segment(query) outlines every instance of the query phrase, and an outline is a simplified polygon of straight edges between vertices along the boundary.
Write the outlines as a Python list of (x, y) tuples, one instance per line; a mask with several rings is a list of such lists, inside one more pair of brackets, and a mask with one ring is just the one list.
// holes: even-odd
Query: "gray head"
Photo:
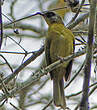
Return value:
[(46, 21), (48, 25), (50, 25), (54, 23), (63, 24), (62, 18), (58, 15), (53, 12), (47, 11), (49, 12), (44, 12), (39, 15), (42, 15)]

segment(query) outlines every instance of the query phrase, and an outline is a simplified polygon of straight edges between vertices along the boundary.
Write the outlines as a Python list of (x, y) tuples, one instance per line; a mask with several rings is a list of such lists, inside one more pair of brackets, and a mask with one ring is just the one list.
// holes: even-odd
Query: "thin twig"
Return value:
[[(92, 94), (97, 88), (97, 82), (94, 83), (89, 86), (89, 88), (92, 87), (94, 88), (89, 92), (89, 93), (88, 97), (92, 95)], [(80, 105), (80, 103), (78, 103), (78, 104), (75, 108), (74, 110), (78, 110), (78, 108)], [(75, 96), (78, 95), (84, 91), (80, 91), (79, 94), (75, 94)], [(94, 86), (96, 87), (93, 87)], [(74, 95), (73, 94), (73, 96), (74, 96)], [(83, 110), (84, 110), (84, 109), (83, 108)]]
[(83, 41), (78, 38), (75, 39), (80, 42), (82, 44), (86, 45), (86, 42)]
[[(11, 54), (21, 54), (25, 55), (25, 52), (14, 52), (4, 51), (0, 51), (0, 53), (4, 53)], [(29, 52), (26, 54), (30, 54), (34, 52)]]
[(89, 96), (93, 94), (92, 93), (97, 89), (97, 84), (96, 87), (95, 85), (89, 93)]
[(50, 78), (48, 78), (39, 86), (40, 87), (31, 94), (30, 95), (30, 96), (35, 94), (44, 87), (47, 82)]
[(77, 17), (80, 11), (80, 10), (82, 7), (85, 1), (86, 0), (82, 0), (81, 4), (77, 11), (75, 15), (72, 19), (68, 24), (69, 24), (74, 21), (75, 21), (75, 20)]
[[(76, 93), (74, 93), (65, 97), (70, 98), (72, 98), (70, 97), (76, 96), (82, 93), (84, 91), (82, 90)], [(92, 84), (88, 87), (90, 88), (96, 85), (97, 85), (97, 82), (96, 82)]]
[[(69, 82), (68, 81), (64, 88), (65, 90), (67, 88), (76, 77), (79, 73), (83, 67), (85, 63), (86, 62), (84, 62), (77, 71), (74, 75)], [(48, 104), (49, 105), (52, 103), (53, 99), (51, 99), (51, 101), (41, 110), (44, 110), (48, 108)], [(68, 96), (67, 97), (68, 99)]]
[(2, 13), (2, 15), (10, 21), (12, 22), (12, 20), (6, 15)]
[(32, 14), (30, 15), (19, 19), (9, 23), (3, 26), (6, 27), (9, 25), (10, 25), (14, 23), (16, 23), (23, 20), (27, 19), (33, 16), (39, 15), (40, 13), (41, 12), (36, 12), (38, 13)]
[(87, 17), (88, 19), (89, 13), (88, 11), (87, 13), (83, 14), (83, 15), (78, 17), (77, 19), (67, 26), (70, 30), (71, 29), (73, 28), (81, 22), (85, 20)]
[[(29, 58), (22, 64), (13, 72), (14, 73), (10, 75), (4, 79), (4, 80), (5, 85), (7, 83), (11, 80), (17, 75), (18, 75), (19, 72), (23, 69), (29, 64), (33, 61), (40, 55), (42, 54), (44, 50), (44, 46), (42, 46), (39, 50), (34, 52), (32, 56)], [(1, 84), (0, 87), (1, 89)]]
[(23, 48), (25, 47), (23, 47), (11, 37), (7, 35), (6, 36), (16, 43), (20, 48), (21, 46), (21, 50), (22, 48), (25, 52), (26, 53), (28, 52)]
[(53, 100), (52, 98), (49, 102), (42, 110), (45, 110), (50, 106), (53, 101)]
[(73, 73), (75, 73), (73, 77), (71, 79), (65, 86), (66, 89), (76, 77), (82, 69), (85, 63), (85, 60), (80, 67), (76, 72)]
[(0, 55), (4, 60), (10, 69), (12, 73), (13, 71), (13, 70), (11, 66), (4, 56), (0, 54)]
[[(30, 80), (28, 80), (24, 82), (19, 84), (17, 88), (16, 86), (10, 93), (12, 97), (15, 93), (16, 93), (20, 91), (31, 84), (36, 82), (38, 80), (43, 76), (49, 72), (56, 68), (60, 65), (66, 61), (70, 60), (74, 58), (84, 54), (85, 52), (85, 50), (82, 51), (78, 52), (77, 52), (74, 54), (64, 58), (63, 61), (61, 61), (59, 60), (52, 64), (48, 66), (44, 69), (42, 69), (32, 75), (29, 79)], [(22, 67), (23, 68), (19, 68), (19, 71), (17, 68), (16, 73), (14, 72), (13, 74), (9, 75), (10, 76), (6, 78), (4, 82), (6, 83), (10, 81), (8, 80), (10, 80), (16, 76), (20, 71), (20, 70), (24, 68)], [(4, 100), (5, 98), (4, 94), (0, 99), (0, 102)]]
[(14, 104), (10, 103), (11, 106), (16, 110), (22, 110), (14, 105)]
[[(66, 61), (72, 60), (74, 58), (82, 55), (86, 52), (85, 51), (85, 50), (78, 52), (77, 52), (74, 54), (64, 58), (62, 62), (62, 60), (59, 60), (48, 66), (44, 69), (42, 69), (32, 75), (29, 79), (29, 80), (26, 81), (22, 83), (17, 87), (13, 89), (11, 93), (10, 93), (12, 97), (16, 92), (17, 92), (28, 86), (33, 83), (40, 79), (40, 78), (46, 74), (59, 66)], [(30, 60), (25, 61), (21, 66), (20, 64), (20, 67), (16, 69), (13, 73), (14, 74), (9, 75), (4, 81), (5, 85), (7, 83), (15, 77), (22, 69), (30, 63), (32, 62), (30, 61), (32, 61), (43, 52), (43, 46), (41, 51), (40, 49), (40, 53), (39, 51), (35, 53), (38, 53), (34, 55), (38, 55), (36, 56), (32, 56), (34, 57), (30, 56), (32, 57), (28, 59)], [(0, 102), (4, 100), (4, 96), (3, 95), (0, 99)]]
[[(41, 12), (37, 12), (34, 14), (29, 15), (25, 17), (19, 19), (9, 23), (3, 26), (6, 27), (9, 25), (14, 24), (12, 23), (17, 23), (18, 22), (32, 17), (33, 16), (40, 15), (40, 13), (44, 13), (45, 12), (50, 11), (63, 10), (66, 8), (69, 8), (65, 6), (66, 7), (53, 8), (53, 9)], [(83, 6), (85, 6), (84, 4)], [(87, 4), (86, 5), (87, 7)], [(89, 4), (88, 3), (88, 5), (89, 5)]]

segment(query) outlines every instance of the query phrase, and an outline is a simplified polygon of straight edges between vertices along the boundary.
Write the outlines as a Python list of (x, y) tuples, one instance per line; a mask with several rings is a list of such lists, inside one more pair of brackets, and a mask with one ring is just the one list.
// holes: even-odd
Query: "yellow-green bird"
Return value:
[[(45, 45), (45, 49), (46, 59), (47, 65), (49, 65), (54, 62), (58, 60), (60, 56), (61, 57), (65, 57), (71, 55), (74, 51), (74, 36), (72, 32), (68, 29), (65, 26), (64, 28), (64, 24), (60, 16), (54, 13), (55, 12), (51, 12), (47, 11), (49, 12), (45, 12), (41, 14), (43, 16), (49, 27), (48, 30), (48, 34), (46, 38)], [(62, 107), (64, 109), (66, 108), (66, 104), (64, 92), (64, 77), (66, 81), (67, 81), (70, 75), (72, 66), (72, 60), (70, 61), (68, 61), (62, 64), (62, 65), (55, 69), (50, 72), (51, 79), (53, 80), (53, 97), (55, 105), (58, 106)]]

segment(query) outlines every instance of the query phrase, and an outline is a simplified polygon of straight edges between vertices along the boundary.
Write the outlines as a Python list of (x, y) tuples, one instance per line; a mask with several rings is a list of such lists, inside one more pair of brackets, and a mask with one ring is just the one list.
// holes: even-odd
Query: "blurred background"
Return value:
[[(2, 47), (0, 52), (8, 62), (14, 71), (17, 68), (32, 55), (34, 51), (36, 51), (41, 48), (44, 44), (44, 42), (47, 32), (48, 26), (42, 17), (38, 15), (29, 18), (24, 20), (22, 20), (14, 24), (8, 25), (7, 24), (20, 18), (34, 14), (37, 12), (42, 11), (46, 11), (55, 8), (64, 7), (62, 6), (67, 6), (68, 8), (61, 10), (56, 11), (56, 13), (60, 14), (64, 21), (64, 26), (69, 26), (68, 24), (76, 13), (76, 11), (74, 11), (62, 0), (5, 0), (2, 6), (2, 13), (7, 17), (3, 16), (3, 37), (4, 35)], [(48, 105), (48, 104), (52, 99), (53, 89), (53, 85), (49, 74), (46, 75), (42, 77), (41, 78), (41, 79), (27, 87), (22, 90), (13, 97), (8, 99), (0, 109), (1, 110), (15, 110), (15, 108), (16, 107), (20, 110), (58, 110), (61, 108), (56, 108), (53, 103), (52, 101), (52, 103)], [(83, 71), (83, 67), (80, 72), (77, 76), (72, 82), (65, 90), (66, 99), (67, 105), (70, 109), (71, 110), (75, 110), (81, 99), (82, 94), (79, 92), (82, 90), (83, 82), (83, 75), (84, 75)], [(15, 83), (20, 83), (29, 80), (30, 76), (42, 68), (46, 67), (45, 60), (45, 54), (44, 52), (27, 66), (18, 74), (16, 78)], [(79, 51), (86, 47), (86, 43), (88, 34), (88, 18), (86, 18), (86, 19), (82, 21), (76, 26), (71, 29), (74, 34), (76, 39), (76, 43), (75, 52)], [(85, 60), (85, 55), (79, 57), (74, 59), (74, 62), (70, 80), (72, 77), (82, 65)], [(3, 74), (3, 77), (5, 77), (12, 73), (12, 72), (2, 57), (0, 57), (0, 74)], [(91, 110), (97, 110), (97, 89), (95, 89), (90, 96), (89, 99), (90, 106)], [(93, 59), (92, 65), (91, 80), (90, 84), (96, 83), (97, 79), (96, 69), (97, 61), (97, 57)], [(77, 18), (82, 16), (88, 12), (89, 12), (89, 6), (87, 5), (83, 7), (82, 6), (82, 11), (80, 13)], [(88, 0), (86, 0), (84, 4), (89, 4)], [(97, 84), (90, 88), (91, 91)], [(16, 106), (13, 108), (12, 104)], [(78, 5), (82, 2), (79, 0), (79, 4)], [(65, 82), (65, 86), (67, 83), (69, 82)], [(2, 90), (0, 90), (0, 93), (2, 93)], [(10, 86), (8, 89), (11, 90)], [(27, 55), (25, 54), (27, 51)]]

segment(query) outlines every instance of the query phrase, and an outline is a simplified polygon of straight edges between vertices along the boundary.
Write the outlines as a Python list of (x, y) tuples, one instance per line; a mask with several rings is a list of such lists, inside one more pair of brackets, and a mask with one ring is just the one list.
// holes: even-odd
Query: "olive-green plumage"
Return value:
[[(45, 46), (45, 50), (46, 58), (47, 65), (49, 65), (54, 62), (58, 60), (60, 56), (61, 57), (65, 57), (72, 54), (74, 50), (74, 36), (70, 30), (65, 27), (64, 26), (63, 22), (60, 16), (57, 15), (53, 12), (46, 12), (42, 14), (42, 15), (46, 21), (49, 26), (47, 38), (46, 36)], [(63, 76), (67, 82), (68, 79), (71, 71), (72, 65), (72, 61), (68, 61), (70, 62), (66, 62), (57, 68), (53, 70), (50, 72), (51, 78), (53, 81), (53, 96), (55, 105), (58, 106), (62, 107), (64, 109), (66, 108), (66, 104), (64, 92), (64, 83)]]

